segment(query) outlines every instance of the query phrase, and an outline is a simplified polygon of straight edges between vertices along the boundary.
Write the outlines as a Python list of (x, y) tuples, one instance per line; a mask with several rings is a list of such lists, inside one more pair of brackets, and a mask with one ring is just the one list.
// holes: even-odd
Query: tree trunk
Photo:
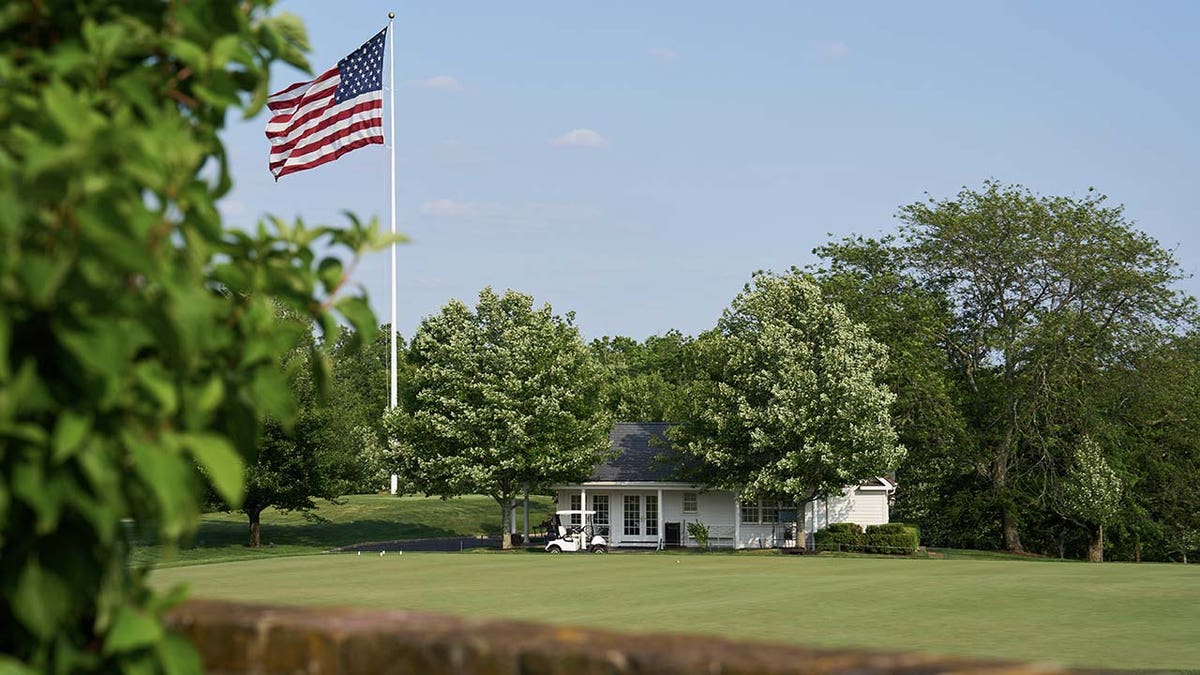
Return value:
[(1087, 562), (1103, 562), (1103, 524), (1097, 526), (1093, 532), (1093, 536), (1089, 544), (1087, 551)]
[(261, 548), (261, 524), (260, 519), (261, 513), (261, 509), (252, 509), (246, 511), (249, 521), (249, 540), (247, 546), (253, 548)]
[(1012, 433), (1010, 429), (1003, 443), (998, 449), (992, 468), (992, 479), (995, 492), (999, 499), (1001, 514), (1003, 542), (1004, 550), (1014, 553), (1020, 553), (1024, 552), (1020, 539), (1018, 527), (1010, 497), (1007, 481), (1008, 473), (1009, 440)]
[(1141, 547), (1140, 536), (1135, 538), (1134, 551), (1135, 562), (1141, 563)]
[(1004, 547), (1007, 552), (1020, 553), (1024, 552), (1021, 542), (1018, 527), (1010, 505), (1003, 505), (1001, 508)]
[(502, 549), (507, 550), (512, 549), (511, 522), (511, 513), (513, 506), (511, 497), (506, 496), (496, 499), (502, 510), (502, 522), (501, 545)]

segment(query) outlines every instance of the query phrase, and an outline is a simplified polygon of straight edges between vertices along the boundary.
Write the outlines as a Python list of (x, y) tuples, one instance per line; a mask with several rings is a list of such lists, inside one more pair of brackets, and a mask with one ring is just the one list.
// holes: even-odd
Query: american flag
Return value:
[(267, 125), (266, 134), (271, 146), (269, 169), (276, 178), (330, 162), (355, 149), (384, 142), (383, 127), (382, 67), (387, 28), (313, 80), (294, 84), (270, 96), (266, 104), (273, 114)]

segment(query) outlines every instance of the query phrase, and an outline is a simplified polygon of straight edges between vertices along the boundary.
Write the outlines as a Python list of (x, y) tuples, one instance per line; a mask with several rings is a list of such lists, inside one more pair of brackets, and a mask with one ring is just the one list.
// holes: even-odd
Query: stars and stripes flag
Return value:
[(383, 144), (383, 58), (387, 29), (385, 28), (333, 67), (312, 80), (294, 84), (270, 96), (266, 104), (273, 114), (267, 125), (266, 134), (271, 146), (269, 169), (276, 179), (288, 174), (312, 168), (334, 160), (351, 151), (372, 144)]

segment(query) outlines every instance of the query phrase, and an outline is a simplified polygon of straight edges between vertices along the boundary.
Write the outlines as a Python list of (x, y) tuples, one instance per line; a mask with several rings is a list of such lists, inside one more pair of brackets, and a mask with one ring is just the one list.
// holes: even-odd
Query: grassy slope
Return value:
[[(161, 565), (206, 563), (245, 559), (273, 558), (318, 553), (335, 547), (358, 543), (434, 537), (493, 535), (500, 533), (500, 512), (495, 502), (488, 497), (470, 496), (447, 500), (381, 495), (359, 495), (344, 498), (341, 504), (322, 503), (314, 513), (325, 522), (311, 520), (299, 513), (282, 513), (270, 508), (262, 514), (262, 550), (247, 549), (248, 523), (245, 516), (239, 513), (204, 515), (196, 538), (172, 555), (166, 555), (161, 548), (143, 540), (134, 549), (133, 560), (137, 564), (155, 562)], [(531, 501), (531, 527), (535, 527), (552, 508), (551, 499), (535, 496)]]
[(402, 555), (334, 555), (159, 570), (153, 576), (158, 584), (191, 583), (197, 596), (259, 602), (419, 609), (475, 616), (496, 616), (597, 626), (626, 631), (688, 632), (815, 645), (875, 647), (1051, 661), (1079, 666), (1161, 668), (1196, 667), (1200, 662), (1200, 566), (1051, 564), (1021, 561), (842, 558), (744, 555), (673, 555), (411, 554)]

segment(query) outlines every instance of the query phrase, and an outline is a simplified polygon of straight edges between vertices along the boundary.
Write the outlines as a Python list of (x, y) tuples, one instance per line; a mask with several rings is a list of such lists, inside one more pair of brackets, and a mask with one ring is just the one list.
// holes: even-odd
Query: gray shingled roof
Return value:
[(646, 481), (657, 482), (675, 480), (673, 468), (670, 462), (657, 458), (669, 450), (670, 446), (665, 433), (671, 425), (667, 423), (616, 423), (610, 434), (610, 443), (619, 454), (612, 459), (597, 466), (590, 477), (589, 481)]

